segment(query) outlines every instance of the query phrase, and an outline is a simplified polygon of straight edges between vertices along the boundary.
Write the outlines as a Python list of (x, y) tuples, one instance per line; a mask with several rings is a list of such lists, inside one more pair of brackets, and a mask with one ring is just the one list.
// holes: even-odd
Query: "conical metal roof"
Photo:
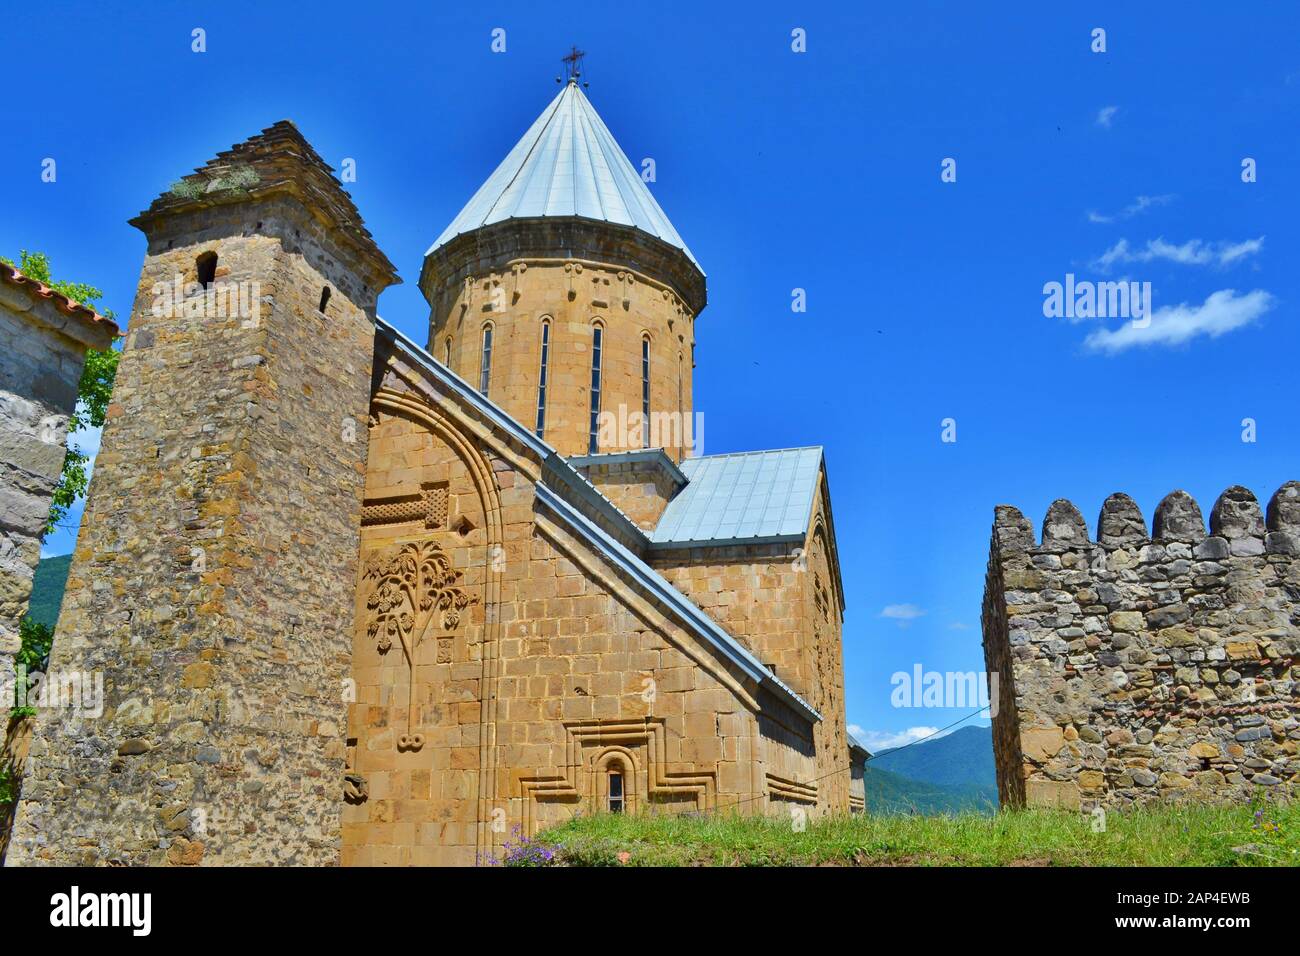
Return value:
[(426, 256), (459, 235), (508, 219), (552, 217), (577, 217), (635, 227), (681, 250), (698, 269), (695, 259), (577, 83), (571, 80), (547, 107), (503, 161), (427, 251)]

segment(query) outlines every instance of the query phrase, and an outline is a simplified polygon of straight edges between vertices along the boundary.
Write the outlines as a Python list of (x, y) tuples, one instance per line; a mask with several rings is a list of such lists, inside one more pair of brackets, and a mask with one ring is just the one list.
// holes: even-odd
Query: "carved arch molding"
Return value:
[[(563, 722), (566, 733), (566, 761), (561, 773), (520, 778), (518, 796), (522, 803), (522, 829), (529, 837), (538, 830), (537, 803), (570, 803), (576, 810), (603, 796), (601, 777), (613, 765), (628, 772), (630, 807), (643, 800), (649, 803), (683, 800), (693, 801), (695, 811), (711, 810), (716, 806), (716, 772), (711, 770), (690, 772), (668, 771), (666, 763), (666, 727), (663, 718), (612, 718)], [(644, 794), (637, 789), (643, 779), (646, 785)]]
[[(480, 601), (487, 607), (482, 635), (480, 697), (480, 745), (488, 759), (479, 766), (477, 842), (480, 852), (495, 842), (488, 815), (497, 798), (495, 782), (498, 662), (501, 571), (488, 561), (478, 596), (461, 586), (461, 572), (455, 569), (434, 536), (449, 531), (466, 537), (475, 527), (466, 514), (450, 515), (446, 484), (424, 483), (400, 495), (363, 501), (362, 526), (409, 525), (415, 538), (369, 556), (376, 564), (364, 567), (366, 633), (377, 645), (401, 643), (408, 658), (421, 640), (438, 640), (438, 663), (451, 663), (452, 642), (447, 635), (463, 623), (465, 608)], [(436, 389), (413, 372), (392, 364), (385, 371), (382, 384), (371, 396), (370, 425), (379, 425), (384, 415), (402, 418), (432, 434), (465, 468), (479, 502), (486, 554), (503, 544), (502, 508), (491, 462), (475, 437), (441, 409)], [(424, 743), (417, 727), (412, 724), (398, 741), (399, 748), (418, 750)], [(350, 800), (365, 799), (364, 781), (349, 781), (344, 793)], [(415, 680), (409, 682), (414, 695)]]

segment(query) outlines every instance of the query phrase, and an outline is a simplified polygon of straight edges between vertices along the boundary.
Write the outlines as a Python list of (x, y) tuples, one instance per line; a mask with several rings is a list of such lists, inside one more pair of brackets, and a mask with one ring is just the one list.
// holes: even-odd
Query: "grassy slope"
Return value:
[(1300, 807), (1268, 808), (1258, 822), (1279, 824), (1281, 831), (1271, 832), (1259, 827), (1249, 807), (1213, 807), (1189, 805), (1109, 814), (1105, 833), (1093, 833), (1089, 818), (1077, 813), (1044, 810), (986, 815), (971, 813), (949, 816), (865, 816), (809, 822), (804, 833), (795, 833), (789, 820), (757, 817), (598, 816), (580, 817), (540, 835), (538, 841), (558, 846), (557, 861), (571, 865), (619, 865), (618, 853), (628, 852), (627, 865), (928, 865), (1275, 866), (1300, 865)]

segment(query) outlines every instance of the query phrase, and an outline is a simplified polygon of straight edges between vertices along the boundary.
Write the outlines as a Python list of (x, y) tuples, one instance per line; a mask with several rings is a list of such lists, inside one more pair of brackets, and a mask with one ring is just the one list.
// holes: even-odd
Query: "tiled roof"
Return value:
[(563, 88), (477, 192), (428, 250), (428, 255), (457, 236), (508, 219), (559, 217), (577, 217), (634, 227), (682, 251), (699, 268), (691, 253), (577, 83), (572, 81)]
[(821, 446), (739, 453), (685, 459), (680, 466), (690, 483), (670, 502), (649, 538), (654, 545), (685, 545), (803, 538), (808, 528), (822, 460)]
[(86, 321), (104, 325), (115, 336), (118, 332), (118, 327), (114, 321), (37, 280), (26, 275), (13, 266), (0, 261), (0, 280), (25, 289), (29, 292), (49, 301), (63, 313)]
[[(623, 570), (692, 631), (717, 648), (759, 683), (814, 720), (821, 720), (821, 715), (766, 667), (738, 641), (656, 571), (544, 484), (538, 484), (538, 499)], [(442, 364), (389, 323), (377, 316), (376, 325), (378, 333), (391, 341), (445, 386), (449, 388), (525, 446), (540, 454), (550, 466), (547, 471), (562, 481), (574, 483), (590, 496), (607, 501), (564, 457)], [(612, 507), (609, 513), (620, 516), (629, 535), (635, 538), (643, 533), (625, 516)]]

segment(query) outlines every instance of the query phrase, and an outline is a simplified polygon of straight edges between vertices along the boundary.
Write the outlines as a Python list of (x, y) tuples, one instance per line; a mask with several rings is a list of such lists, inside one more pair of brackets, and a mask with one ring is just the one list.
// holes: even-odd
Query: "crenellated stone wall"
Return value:
[(1243, 800), (1260, 790), (1281, 797), (1293, 795), (1300, 781), (1300, 686), (1295, 665), (1300, 652), (1300, 483), (1292, 481), (1279, 488), (1264, 514), (1251, 491), (1236, 485), (1220, 495), (1211, 512), (1208, 535), (1198, 503), (1181, 490), (1168, 495), (1156, 509), (1151, 536), (1137, 504), (1125, 494), (1111, 495), (1102, 507), (1095, 541), (1077, 507), (1064, 499), (1051, 504), (1038, 542), (1028, 519), (1010, 505), (997, 507), (982, 612), (987, 670), (998, 677), (994, 740), (1000, 799), (1009, 806), (1119, 807), (1161, 800)]

